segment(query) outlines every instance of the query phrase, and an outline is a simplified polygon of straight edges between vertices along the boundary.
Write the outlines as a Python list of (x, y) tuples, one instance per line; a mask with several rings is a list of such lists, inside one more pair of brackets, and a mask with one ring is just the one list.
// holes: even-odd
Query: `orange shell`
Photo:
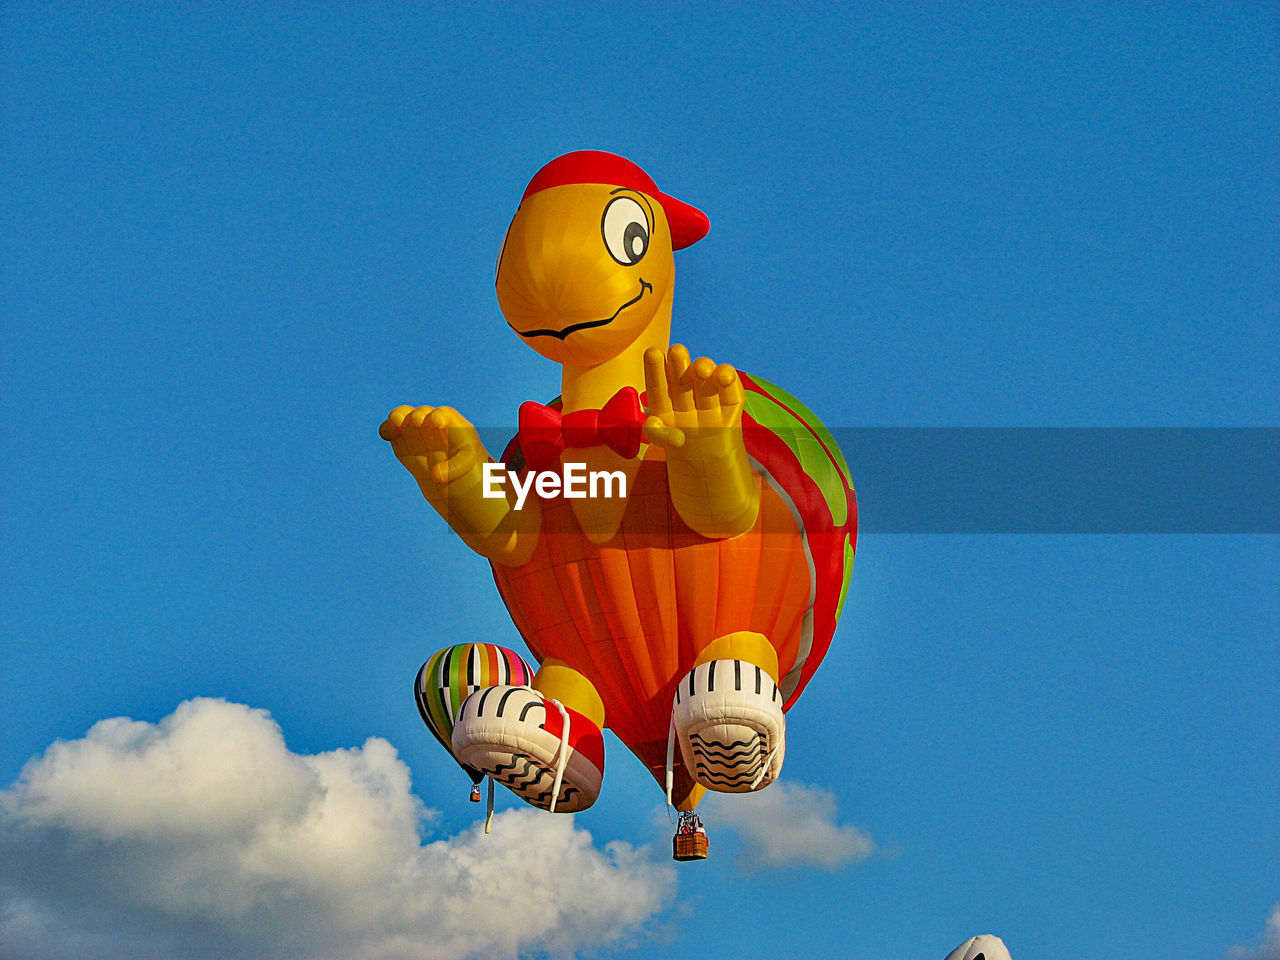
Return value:
[(628, 492), (629, 503), (617, 535), (603, 545), (593, 544), (582, 534), (569, 503), (561, 498), (543, 500), (540, 540), (530, 561), (517, 569), (494, 565), (495, 582), (518, 629), (536, 659), (559, 658), (593, 682), (605, 705), (607, 725), (662, 782), (672, 699), (676, 683), (693, 667), (697, 654), (715, 639), (737, 631), (756, 631), (772, 641), (784, 676), (799, 656), (804, 616), (811, 604), (811, 580), (802, 534), (789, 507), (767, 483), (762, 486), (761, 510), (751, 533), (734, 539), (714, 540), (697, 535), (676, 514), (668, 492), (665, 461), (651, 448)]

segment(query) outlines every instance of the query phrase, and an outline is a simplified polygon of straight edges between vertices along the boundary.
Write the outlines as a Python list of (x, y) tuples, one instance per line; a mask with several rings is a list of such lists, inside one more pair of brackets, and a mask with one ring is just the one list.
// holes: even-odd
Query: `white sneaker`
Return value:
[(686, 769), (694, 779), (708, 789), (721, 792), (748, 792), (760, 789), (777, 779), (785, 754), (785, 720), (782, 710), (782, 697), (771, 677), (756, 665), (741, 660), (716, 660), (697, 666), (678, 683), (673, 706), (673, 722)]
[[(452, 733), (452, 750), (457, 760), (493, 778), (534, 806), (552, 810), (552, 798), (555, 791), (554, 812), (576, 812), (592, 806), (600, 792), (604, 760), (602, 733), (593, 721), (579, 713), (549, 701), (530, 687), (497, 685), (474, 692), (461, 704)], [(561, 787), (554, 791), (558, 773)]]

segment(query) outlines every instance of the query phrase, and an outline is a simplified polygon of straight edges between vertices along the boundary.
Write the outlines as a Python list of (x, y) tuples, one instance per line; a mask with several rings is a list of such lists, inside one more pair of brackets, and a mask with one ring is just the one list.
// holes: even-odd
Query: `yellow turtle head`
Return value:
[(509, 227), (498, 262), (496, 286), (500, 309), (512, 329), (540, 354), (563, 365), (590, 366), (610, 360), (630, 345), (653, 321), (661, 304), (669, 301), (674, 279), (673, 251), (697, 242), (709, 229), (704, 213), (661, 192), (642, 169), (622, 157), (598, 151), (579, 151), (554, 159), (534, 176)]

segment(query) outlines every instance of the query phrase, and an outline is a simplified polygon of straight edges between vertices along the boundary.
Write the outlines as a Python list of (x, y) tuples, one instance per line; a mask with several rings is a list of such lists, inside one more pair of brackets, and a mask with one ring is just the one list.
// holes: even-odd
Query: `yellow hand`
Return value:
[(645, 355), (645, 372), (648, 407), (651, 415), (645, 425), (646, 440), (668, 449), (669, 455), (690, 445), (685, 457), (693, 458), (702, 441), (720, 430), (734, 430), (740, 427), (744, 393), (737, 371), (729, 364), (716, 364), (706, 356), (691, 362), (688, 350), (683, 345), (675, 344), (665, 354), (658, 348), (651, 348)]
[(510, 488), (506, 497), (486, 497), (483, 466), (491, 461), (474, 427), (452, 407), (402, 406), (393, 409), (379, 429), (380, 436), (389, 442), (400, 463), (414, 476), (425, 498), (473, 550), (492, 561), (517, 566), (527, 561), (535, 546), (540, 523), (540, 506), (532, 497), (521, 510), (514, 509)]
[(392, 449), (399, 460), (420, 483), (427, 483), (442, 491), (487, 460), (487, 455), (474, 427), (452, 407), (401, 406), (393, 409), (379, 430), (380, 436), (391, 443)]
[(760, 480), (751, 468), (740, 426), (745, 395), (737, 370), (727, 364), (716, 364), (706, 356), (691, 362), (686, 348), (675, 344), (664, 353), (659, 347), (650, 349), (644, 356), (647, 398), (650, 414), (644, 426), (645, 439), (667, 450), (668, 483), (677, 512), (690, 527), (707, 537), (732, 537), (748, 531), (754, 525), (760, 502)]

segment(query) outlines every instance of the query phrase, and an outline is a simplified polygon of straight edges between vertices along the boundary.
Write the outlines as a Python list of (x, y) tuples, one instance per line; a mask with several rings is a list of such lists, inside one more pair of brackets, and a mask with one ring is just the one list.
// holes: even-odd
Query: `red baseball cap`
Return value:
[(568, 153), (550, 161), (534, 175), (522, 196), (522, 200), (542, 190), (561, 185), (595, 183), (630, 188), (644, 193), (661, 202), (671, 229), (673, 249), (678, 250), (692, 245), (704, 237), (709, 231), (709, 219), (702, 211), (660, 191), (650, 176), (634, 163), (618, 155), (601, 151), (584, 150)]

